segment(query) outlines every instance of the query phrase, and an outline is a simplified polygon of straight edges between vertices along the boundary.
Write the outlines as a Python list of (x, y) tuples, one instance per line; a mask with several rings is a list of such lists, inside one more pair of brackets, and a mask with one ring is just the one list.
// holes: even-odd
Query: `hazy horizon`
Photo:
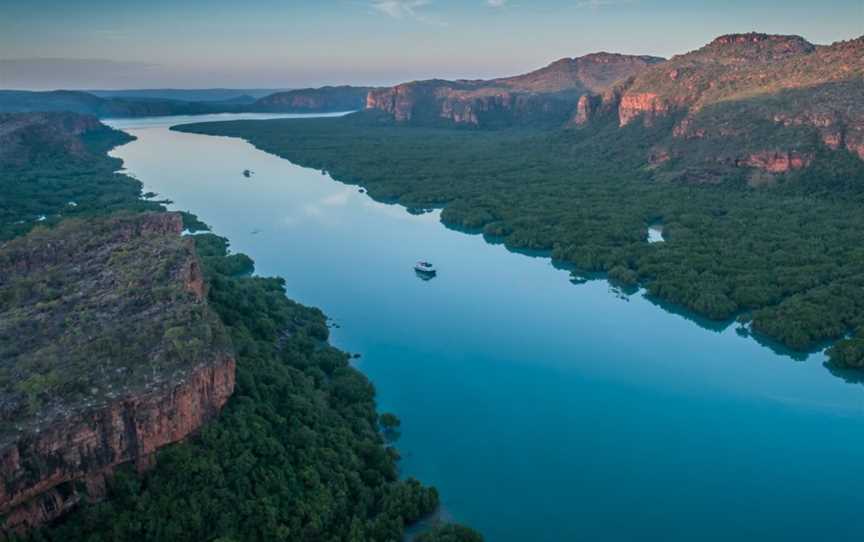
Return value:
[(801, 35), (813, 43), (825, 44), (864, 35), (864, 3), (857, 0), (831, 0), (816, 6), (802, 0), (745, 2), (630, 0), (543, 0), (530, 3), (514, 0), (338, 0), (318, 2), (264, 0), (237, 12), (236, 5), (226, 0), (186, 2), (182, 7), (166, 0), (118, 5), (102, 0), (83, 0), (72, 5), (55, 0), (38, 0), (7, 7), (0, 23), (0, 88), (43, 90), (57, 89), (246, 88), (274, 89), (346, 84), (384, 86), (410, 80), (434, 78), (487, 78), (524, 73), (563, 57), (573, 57), (599, 51), (669, 57), (698, 48), (720, 34), (751, 31)]

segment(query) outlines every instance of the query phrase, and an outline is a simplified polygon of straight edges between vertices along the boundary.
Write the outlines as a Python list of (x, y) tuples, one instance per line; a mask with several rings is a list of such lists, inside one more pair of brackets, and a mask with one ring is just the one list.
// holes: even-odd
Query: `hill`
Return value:
[(240, 112), (244, 106), (214, 102), (191, 102), (152, 98), (102, 98), (86, 92), (59, 90), (42, 92), (20, 91), (0, 91), (0, 112), (44, 112), (59, 111), (93, 115), (100, 118), (159, 116), (172, 115), (191, 115), (224, 112)]
[(646, 70), (602, 96), (592, 97), (586, 112), (572, 121), (577, 125), (586, 125), (598, 117), (613, 114), (621, 127), (638, 121), (648, 126), (664, 118), (674, 119), (670, 131), (660, 135), (645, 158), (653, 166), (660, 166), (665, 178), (682, 178), (700, 181), (718, 180), (736, 168), (748, 170), (751, 182), (757, 184), (772, 181), (774, 174), (805, 168), (814, 162), (819, 152), (846, 150), (864, 160), (864, 37), (827, 46), (813, 45), (800, 37), (752, 33), (721, 36), (702, 48)]
[(362, 108), (369, 89), (365, 87), (325, 87), (318, 89), (303, 89), (281, 92), (259, 98), (247, 95), (236, 95), (226, 100), (187, 101), (139, 95), (132, 91), (125, 93), (118, 92), (106, 97), (101, 97), (87, 92), (62, 90), (41, 92), (0, 90), (0, 113), (21, 112), (68, 112), (91, 115), (100, 118), (112, 118), (254, 112), (281, 113), (314, 113), (357, 110)]
[(5, 519), (4, 529), (15, 529), (52, 520), (84, 496), (76, 487), (86, 483), (91, 500), (104, 494), (106, 473), (126, 462), (150, 463), (157, 448), (184, 438), (217, 415), (233, 391), (235, 364), (228, 337), (218, 317), (209, 309), (201, 269), (192, 240), (180, 238), (183, 225), (180, 215), (164, 213), (85, 221), (67, 221), (53, 229), (41, 229), (0, 246), (0, 436), (0, 513)]
[(355, 111), (363, 108), (370, 88), (364, 87), (341, 86), (339, 87), (325, 87), (314, 89), (300, 89), (276, 93), (260, 98), (251, 106), (251, 110), (258, 112), (293, 112), (302, 113)]
[(279, 92), (283, 92), (290, 89), (240, 89), (218, 88), (196, 89), (178, 89), (166, 88), (164, 89), (127, 89), (105, 90), (86, 90), (85, 92), (104, 98), (149, 99), (157, 99), (193, 102), (222, 102), (236, 100), (241, 97), (249, 97), (252, 101)]
[(387, 112), (398, 122), (420, 125), (436, 125), (449, 124), (482, 127), (491, 127), (512, 125), (561, 124), (571, 115), (580, 97), (590, 93), (599, 93), (653, 65), (662, 62), (661, 58), (599, 53), (577, 58), (564, 58), (533, 72), (519, 76), (489, 80), (465, 80), (455, 81), (435, 80), (411, 82), (389, 88), (371, 90), (365, 107)]

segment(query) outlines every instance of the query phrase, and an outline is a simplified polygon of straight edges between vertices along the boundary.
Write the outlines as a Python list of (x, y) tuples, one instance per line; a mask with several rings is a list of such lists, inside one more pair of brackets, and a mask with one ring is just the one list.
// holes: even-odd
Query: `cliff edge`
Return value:
[(225, 329), (206, 303), (206, 288), (192, 241), (181, 237), (183, 219), (175, 213), (152, 213), (84, 221), (66, 220), (54, 229), (40, 228), (0, 246), (0, 515), (3, 533), (16, 532), (56, 519), (83, 499), (97, 500), (104, 495), (106, 480), (118, 465), (133, 463), (141, 470), (150, 465), (158, 448), (185, 438), (217, 415), (234, 390), (235, 362)]

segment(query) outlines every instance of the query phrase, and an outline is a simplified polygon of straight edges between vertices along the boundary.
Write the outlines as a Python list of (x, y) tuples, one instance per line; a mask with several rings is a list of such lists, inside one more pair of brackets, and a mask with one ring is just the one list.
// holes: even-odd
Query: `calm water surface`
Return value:
[[(375, 382), (382, 410), (396, 412), (402, 420), (403, 472), (438, 487), (450, 515), (481, 530), (489, 541), (774, 540), (860, 540), (864, 534), (864, 388), (830, 374), (820, 353), (798, 362), (737, 334), (733, 326), (709, 328), (652, 304), (639, 293), (624, 297), (602, 279), (575, 285), (547, 259), (511, 253), (502, 246), (442, 227), (437, 212), (414, 217), (401, 207), (373, 202), (356, 188), (257, 150), (243, 140), (169, 132), (170, 124), (242, 117), (234, 114), (203, 117), (111, 121), (139, 138), (113, 152), (148, 189), (174, 201), (175, 208), (194, 212), (232, 242), (233, 249), (253, 256), (259, 274), (284, 276), (289, 297), (321, 308), (342, 327), (333, 330), (333, 344), (362, 356), (357, 365)], [(421, 257), (438, 265), (439, 277), (423, 282), (411, 268)], [(245, 168), (255, 172), (249, 180), (241, 174)]]

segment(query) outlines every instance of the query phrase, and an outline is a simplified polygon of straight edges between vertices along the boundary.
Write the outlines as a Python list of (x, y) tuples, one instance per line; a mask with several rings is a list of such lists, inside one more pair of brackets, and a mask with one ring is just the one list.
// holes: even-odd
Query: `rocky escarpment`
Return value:
[(784, 60), (814, 52), (816, 47), (798, 36), (781, 36), (752, 33), (721, 36), (703, 48), (687, 54), (674, 57), (661, 68), (656, 67), (641, 74), (630, 82), (622, 93), (619, 105), (619, 120), (623, 127), (638, 117), (649, 123), (654, 119), (682, 109), (697, 109), (754, 85), (761, 85), (759, 76), (753, 77), (755, 71), (764, 71)]
[[(675, 57), (663, 64), (650, 67), (606, 94), (607, 110), (615, 110), (619, 127), (637, 124), (650, 127), (665, 119), (674, 119), (675, 123), (666, 141), (660, 141), (651, 154), (692, 162), (694, 155), (708, 163), (732, 164), (775, 174), (808, 167), (822, 146), (834, 150), (846, 149), (864, 159), (864, 44), (864, 38), (822, 46), (813, 45), (800, 37), (750, 33), (721, 36), (701, 49)], [(586, 98), (586, 107), (579, 110), (573, 120), (575, 125), (585, 125), (600, 117), (600, 109)]]
[(398, 122), (417, 124), (450, 124), (480, 127), (519, 124), (561, 124), (573, 114), (582, 96), (602, 93), (622, 81), (652, 65), (662, 62), (661, 58), (598, 53), (578, 58), (561, 59), (542, 69), (519, 76), (489, 80), (468, 80), (452, 81), (440, 80), (418, 81), (370, 91), (366, 101), (366, 108), (386, 111)]
[(313, 89), (300, 89), (277, 93), (259, 99), (249, 108), (254, 111), (271, 112), (326, 112), (355, 111), (363, 108), (370, 88), (366, 87), (341, 86), (337, 87), (325, 87)]
[(154, 459), (154, 453), (161, 447), (184, 439), (217, 415), (233, 391), (235, 368), (233, 357), (218, 353), (210, 362), (190, 369), (183, 381), (140, 395), (131, 395), (56, 422), (3, 448), (0, 457), (0, 507), (5, 516), (4, 531), (19, 531), (52, 521), (85, 499), (95, 500), (104, 496), (106, 480), (120, 464), (134, 463), (139, 470), (146, 469)]
[(0, 511), (4, 532), (16, 532), (55, 519), (84, 499), (99, 499), (104, 493), (105, 480), (119, 466), (131, 462), (141, 469), (151, 464), (156, 449), (185, 438), (217, 415), (233, 391), (235, 364), (225, 330), (206, 302), (206, 288), (192, 242), (180, 236), (183, 226), (179, 214), (157, 213), (87, 221), (66, 220), (53, 230), (38, 230), (0, 246)]

